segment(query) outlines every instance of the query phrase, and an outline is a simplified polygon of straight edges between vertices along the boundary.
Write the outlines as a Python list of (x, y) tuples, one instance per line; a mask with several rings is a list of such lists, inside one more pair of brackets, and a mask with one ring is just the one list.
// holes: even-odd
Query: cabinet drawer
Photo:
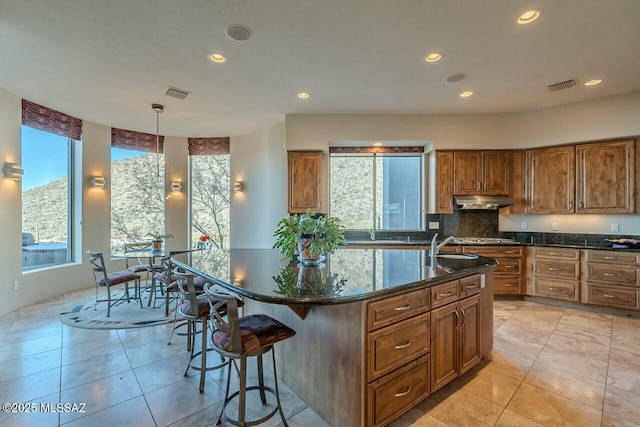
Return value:
[(503, 276), (495, 275), (493, 279), (494, 281), (494, 293), (505, 294), (521, 294), (521, 280), (519, 276)]
[(638, 276), (640, 273), (640, 267), (637, 267), (625, 265), (612, 265), (592, 263), (587, 263), (586, 281), (593, 281), (634, 286), (639, 286)]
[(420, 290), (409, 292), (408, 293), (371, 302), (367, 304), (367, 326), (369, 331), (385, 326), (400, 320), (405, 319), (429, 310), (430, 296), (430, 289), (426, 288)]
[(573, 279), (578, 280), (579, 278), (579, 263), (577, 262), (557, 260), (535, 259), (534, 262), (534, 274), (540, 276), (545, 276), (555, 278)]
[(459, 282), (460, 281), (456, 280), (431, 287), (431, 307), (434, 308), (442, 306), (450, 302), (456, 302), (459, 298)]
[(397, 371), (373, 383), (368, 386), (368, 420), (367, 425), (374, 426), (386, 425), (429, 395), (430, 373), (430, 358), (427, 354)]
[(556, 260), (559, 259), (575, 260), (579, 260), (580, 256), (580, 251), (576, 249), (558, 248), (536, 247), (534, 249), (534, 256), (537, 258), (548, 258)]
[(588, 293), (587, 303), (591, 304), (614, 307), (629, 308), (638, 308), (638, 293), (636, 289), (620, 287), (604, 286), (587, 283)]
[(494, 273), (520, 274), (522, 270), (522, 260), (519, 258), (497, 258), (499, 264), (494, 271)]
[(577, 302), (579, 299), (579, 281), (565, 281), (541, 278), (536, 277), (534, 280), (534, 294), (539, 296), (548, 297), (559, 299), (563, 299)]
[(430, 316), (428, 312), (413, 319), (406, 320), (397, 325), (392, 325), (369, 334), (367, 351), (368, 357), (368, 379), (372, 380), (379, 377), (429, 351), (430, 343)]
[(517, 246), (463, 246), (463, 253), (467, 253), (490, 257), (521, 257), (523, 253), (523, 247)]
[(481, 274), (471, 276), (460, 279), (460, 298), (464, 298), (471, 295), (476, 294), (480, 292), (481, 284)]
[(586, 255), (587, 262), (591, 262), (611, 264), (632, 264), (640, 265), (640, 253), (625, 253), (610, 251), (597, 251), (587, 250)]

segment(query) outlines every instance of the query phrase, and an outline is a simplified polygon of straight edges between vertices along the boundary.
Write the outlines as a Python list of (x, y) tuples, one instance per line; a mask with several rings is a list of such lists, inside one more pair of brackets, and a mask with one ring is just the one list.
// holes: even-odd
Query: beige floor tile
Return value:
[(502, 406), (506, 406), (520, 384), (521, 381), (498, 373), (494, 370), (489, 370), (483, 369), (473, 378), (462, 387), (463, 390), (468, 391)]
[(633, 393), (613, 386), (608, 385), (606, 389), (605, 397), (604, 412), (625, 420), (633, 422), (638, 422), (640, 419), (640, 394)]
[(44, 352), (61, 348), (61, 338), (57, 335), (50, 336), (16, 343), (8, 343), (0, 344), (0, 362), (1, 362), (33, 355)]
[[(59, 395), (56, 391), (55, 393), (40, 398), (24, 401), (24, 403), (35, 404), (29, 409), (35, 409), (35, 412), (0, 412), (0, 425), (9, 427), (31, 427), (54, 426), (58, 425), (58, 414), (52, 410), (48, 410), (49, 406), (42, 405), (51, 405), (51, 408), (59, 402)], [(16, 402), (14, 399), (12, 402)]]
[(504, 335), (500, 334), (500, 330), (505, 326), (503, 325), (494, 332), (494, 348), (503, 352), (504, 353), (515, 353), (523, 355), (526, 359), (536, 359), (545, 346), (534, 342), (527, 342), (523, 340), (519, 340), (512, 335)]
[(597, 409), (601, 409), (604, 401), (605, 384), (571, 373), (536, 363), (529, 372), (524, 381), (525, 383), (554, 393), (580, 403), (588, 405)]
[[(166, 386), (183, 380), (188, 358), (188, 353), (182, 353), (173, 357), (165, 359), (139, 367), (133, 369), (135, 373), (142, 390), (146, 393), (162, 388)], [(196, 371), (190, 370), (190, 376), (196, 376), (200, 374)], [(209, 378), (206, 379), (205, 388), (210, 383), (215, 383)]]
[(572, 327), (574, 326), (559, 323), (553, 333), (557, 337), (571, 338), (583, 341), (589, 343), (609, 347), (611, 342), (611, 336), (598, 333), (594, 333), (590, 331)]
[(86, 413), (82, 414), (76, 413), (61, 413), (61, 423), (63, 424), (102, 410), (142, 395), (140, 388), (138, 385), (132, 370), (120, 373), (89, 383), (78, 386), (61, 392), (61, 403), (86, 403)]
[(520, 310), (522, 312), (531, 312), (540, 313), (544, 315), (552, 316), (557, 316), (559, 317), (566, 312), (567, 309), (563, 307), (538, 303), (525, 301)]
[(635, 370), (640, 372), (640, 351), (634, 352), (635, 351), (624, 350), (612, 347), (610, 351), (610, 356), (609, 363), (615, 365)]
[(125, 352), (122, 350), (120, 351), (62, 366), (62, 380), (61, 389), (65, 390), (108, 377), (120, 373), (130, 370), (130, 365)]
[[(390, 424), (389, 427), (448, 427), (447, 424), (420, 410), (414, 408), (406, 413), (395, 421)], [(313, 426), (311, 423), (309, 427)]]
[(602, 411), (579, 403), (531, 385), (523, 383), (518, 390), (509, 404), (507, 408), (539, 423), (544, 425), (563, 426), (596, 426), (600, 424)]
[[(222, 400), (194, 413), (192, 413), (173, 423), (168, 425), (170, 427), (192, 427), (215, 426), (219, 416), (222, 405)], [(223, 421), (223, 427), (232, 427), (233, 425)]]
[(427, 413), (451, 426), (479, 426), (494, 425), (502, 412), (504, 407), (489, 401), (465, 390), (459, 390), (453, 394), (448, 398), (428, 411)]
[(113, 330), (102, 330), (90, 329), (76, 328), (65, 325), (63, 325), (62, 338), (62, 346), (66, 347), (75, 345), (88, 343), (88, 342), (106, 338), (113, 336), (118, 336), (117, 331)]
[(619, 324), (614, 321), (614, 325), (611, 340), (611, 347), (618, 348), (629, 351), (640, 352), (640, 328), (632, 327), (627, 323)]
[(608, 363), (609, 355), (609, 347), (604, 345), (596, 344), (576, 338), (563, 335), (559, 335), (554, 333), (549, 339), (545, 347), (551, 349), (568, 354), (574, 354), (589, 358), (590, 359)]
[(608, 363), (591, 359), (574, 353), (566, 353), (561, 350), (549, 348), (545, 348), (540, 354), (536, 362), (550, 367), (562, 370), (602, 383), (606, 382)]
[(604, 412), (603, 414), (601, 427), (640, 427), (640, 424), (635, 423), (631, 421), (626, 420)]
[(3, 340), (3, 344), (20, 343), (52, 336), (60, 337), (62, 332), (62, 324), (56, 319), (52, 319), (49, 324), (45, 324), (36, 328), (35, 326), (28, 328), (17, 330), (13, 330), (13, 324), (9, 331), (6, 334)]
[(505, 409), (495, 425), (497, 427), (537, 427), (542, 425), (526, 417), (508, 409)]
[(83, 427), (87, 426), (96, 427), (127, 427), (131, 426), (142, 427), (155, 427), (156, 425), (143, 397), (140, 396), (88, 415), (66, 424), (63, 427)]
[[(184, 345), (167, 345), (165, 340), (157, 341), (139, 346), (127, 348), (125, 350), (130, 361), (132, 367), (135, 368), (166, 359), (174, 357), (179, 354), (183, 354), (185, 358), (189, 355)], [(195, 348), (199, 348), (197, 345)]]
[[(150, 343), (157, 341), (162, 344), (167, 344), (171, 333), (166, 327), (155, 327), (140, 328), (136, 329), (118, 330), (118, 334), (124, 348), (130, 348)], [(186, 337), (174, 335), (171, 345), (186, 345)]]
[(59, 392), (60, 386), (60, 367), (7, 381), (0, 382), (0, 402), (28, 402), (38, 398)]
[(498, 349), (494, 349), (491, 354), (491, 361), (487, 363), (485, 370), (486, 369), (508, 376), (517, 380), (522, 380), (526, 375), (528, 371), (534, 363), (535, 358), (529, 358), (517, 352), (505, 352)]
[[(308, 408), (306, 408), (287, 420), (288, 425), (291, 427), (330, 427), (329, 424), (312, 410)], [(440, 424), (440, 426), (447, 427), (443, 424)], [(430, 425), (437, 426), (437, 424), (432, 424)], [(279, 427), (284, 424), (278, 424)]]
[(9, 380), (56, 368), (60, 367), (61, 349), (56, 349), (35, 354), (21, 358), (8, 360), (0, 364), (0, 379), (5, 380)]
[(610, 364), (608, 372), (607, 386), (613, 386), (628, 391), (640, 394), (640, 372), (632, 369)]
[(91, 341), (89, 345), (85, 343), (78, 344), (62, 348), (62, 364), (64, 365), (71, 364), (105, 355), (119, 352), (123, 350), (123, 348), (117, 335), (111, 335), (107, 337), (97, 340)]
[(499, 310), (510, 311), (514, 312), (517, 311), (524, 306), (525, 302), (520, 300), (494, 300), (494, 310)]
[(549, 333), (553, 331), (558, 323), (562, 314), (560, 313), (551, 313), (551, 315), (545, 315), (540, 312), (531, 311), (527, 312), (518, 311), (511, 316), (507, 321), (508, 324), (519, 325), (540, 330)]

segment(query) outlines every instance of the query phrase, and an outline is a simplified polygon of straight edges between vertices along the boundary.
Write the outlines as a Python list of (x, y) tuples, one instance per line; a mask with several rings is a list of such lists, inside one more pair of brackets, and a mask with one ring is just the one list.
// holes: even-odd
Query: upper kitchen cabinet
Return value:
[(322, 162), (322, 151), (288, 151), (288, 213), (302, 213), (308, 210), (312, 212), (319, 212), (321, 208), (321, 184)]
[(454, 195), (509, 195), (509, 175), (510, 155), (509, 151), (456, 151), (454, 155)]
[(526, 150), (526, 160), (527, 174), (526, 187), (527, 213), (532, 214), (574, 213), (575, 179), (575, 146), (556, 147)]
[(634, 140), (624, 140), (576, 145), (577, 181), (577, 213), (616, 213), (625, 214), (634, 212), (634, 181), (635, 177), (634, 160)]
[(435, 213), (453, 213), (453, 207), (454, 153), (450, 151), (436, 151), (435, 157), (436, 165), (435, 187), (436, 199)]
[(514, 205), (509, 206), (502, 208), (500, 212), (503, 214), (524, 214), (526, 210), (525, 190), (525, 179), (524, 175), (525, 167), (525, 158), (523, 150), (512, 150), (510, 153), (510, 173), (509, 177), (510, 197), (514, 199)]

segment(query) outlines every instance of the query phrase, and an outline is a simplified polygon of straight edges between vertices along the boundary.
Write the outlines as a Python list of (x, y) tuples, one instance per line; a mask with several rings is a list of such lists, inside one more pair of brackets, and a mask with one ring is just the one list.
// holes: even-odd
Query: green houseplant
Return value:
[(277, 224), (278, 228), (274, 234), (276, 240), (272, 248), (279, 249), (282, 253), (285, 259), (292, 259), (297, 251), (302, 258), (311, 259), (317, 259), (324, 253), (333, 253), (340, 244), (346, 244), (343, 225), (339, 218), (313, 214), (308, 210), (305, 214), (295, 214), (281, 219)]

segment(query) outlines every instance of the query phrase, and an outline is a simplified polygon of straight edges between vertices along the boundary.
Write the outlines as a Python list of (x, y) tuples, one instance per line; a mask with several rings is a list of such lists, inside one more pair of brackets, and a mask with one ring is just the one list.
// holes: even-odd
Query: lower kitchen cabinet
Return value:
[(640, 253), (632, 252), (621, 252), (590, 250), (586, 250), (584, 260), (581, 302), (601, 306), (626, 309), (640, 310)]
[(580, 250), (576, 249), (548, 247), (535, 247), (533, 250), (534, 257), (533, 262), (533, 267), (532, 291), (533, 295), (548, 298), (579, 302), (580, 276)]
[(463, 246), (463, 253), (474, 254), (494, 258), (498, 260), (499, 264), (494, 271), (494, 293), (497, 295), (522, 295), (525, 293), (523, 276), (524, 272), (525, 258), (525, 252), (523, 246)]

